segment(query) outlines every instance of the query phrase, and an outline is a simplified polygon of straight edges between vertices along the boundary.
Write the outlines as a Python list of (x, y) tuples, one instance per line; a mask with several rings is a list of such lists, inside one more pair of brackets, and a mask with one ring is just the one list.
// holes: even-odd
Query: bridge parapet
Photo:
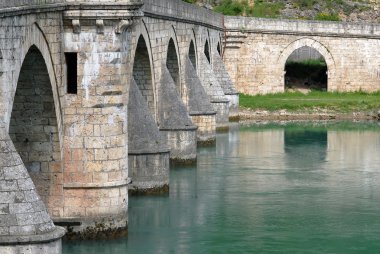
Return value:
[(50, 11), (60, 11), (64, 9), (65, 5), (64, 0), (17, 0), (7, 1), (3, 0), (5, 1), (0, 1), (0, 18), (25, 14), (32, 13), (36, 13)]
[(225, 16), (225, 23), (226, 29), (230, 32), (251, 33), (274, 34), (318, 36), (337, 37), (368, 38), (380, 38), (380, 25), (371, 23), (355, 23), (343, 22), (321, 21), (286, 20), (274, 19), (253, 18), (241, 17), (235, 17)]
[(150, 17), (154, 17), (164, 19), (177, 20), (190, 23), (201, 24), (205, 26), (210, 26), (215, 28), (222, 29), (223, 27), (223, 16), (210, 10), (192, 5), (182, 1), (174, 0), (143, 0), (144, 4), (143, 10), (146, 16)]
[(43, 5), (52, 4), (64, 3), (66, 1), (62, 0), (13, 0), (11, 1), (1, 1), (0, 4), (0, 9), (7, 8), (18, 7), (35, 6), (39, 6)]
[[(0, 17), (12, 16), (31, 13), (50, 12), (68, 10), (77, 10), (78, 15), (82, 18), (88, 18), (106, 16), (110, 19), (114, 18), (119, 20), (119, 16), (142, 16), (141, 8), (142, 4), (142, 0), (94, 0), (90, 1), (82, 0), (16, 0), (12, 1), (0, 1)], [(129, 13), (126, 13), (127, 9)]]

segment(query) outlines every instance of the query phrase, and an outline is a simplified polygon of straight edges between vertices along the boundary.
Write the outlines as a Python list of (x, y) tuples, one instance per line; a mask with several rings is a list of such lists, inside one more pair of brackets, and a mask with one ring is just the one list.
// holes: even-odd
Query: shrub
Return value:
[(315, 18), (316, 20), (325, 21), (340, 21), (339, 15), (335, 13), (329, 14), (330, 13), (321, 12), (323, 13), (318, 13)]
[(276, 17), (280, 14), (280, 10), (284, 8), (284, 3), (272, 3), (261, 0), (256, 0), (254, 7), (249, 7), (248, 1), (244, 0), (238, 1), (240, 0), (222, 0), (221, 4), (215, 7), (214, 11), (221, 13), (225, 15), (236, 16), (242, 15), (256, 17), (268, 17), (272, 18)]

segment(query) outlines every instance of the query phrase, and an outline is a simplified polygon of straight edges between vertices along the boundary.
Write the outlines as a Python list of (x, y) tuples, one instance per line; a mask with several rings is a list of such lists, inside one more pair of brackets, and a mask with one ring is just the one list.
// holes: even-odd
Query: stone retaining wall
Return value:
[(259, 94), (283, 92), (285, 88), (285, 64), (291, 54), (302, 47), (309, 47), (319, 52), (326, 62), (328, 70), (327, 74), (328, 80), (327, 91), (352, 91), (361, 90), (371, 92), (380, 90), (380, 59), (375, 56), (380, 56), (380, 25), (374, 24), (359, 24), (336, 22), (301, 21), (289, 20), (280, 20), (234, 17), (227, 17), (226, 21), (227, 35), (224, 61), (233, 81), (239, 92), (250, 94)]

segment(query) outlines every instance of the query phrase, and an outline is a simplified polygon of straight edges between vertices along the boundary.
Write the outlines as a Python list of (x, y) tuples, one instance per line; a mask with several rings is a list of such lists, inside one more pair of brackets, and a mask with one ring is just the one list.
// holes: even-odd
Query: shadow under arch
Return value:
[(211, 64), (210, 50), (209, 41), (208, 39), (207, 39), (204, 46), (204, 53), (209, 63)]
[(309, 47), (319, 52), (323, 57), (326, 63), (327, 67), (327, 89), (328, 91), (331, 84), (331, 80), (334, 78), (336, 66), (335, 65), (335, 61), (329, 50), (325, 46), (319, 42), (313, 39), (307, 38), (302, 38), (297, 40), (296, 40), (291, 43), (283, 50), (278, 59), (277, 63), (280, 68), (281, 72), (279, 72), (281, 84), (285, 84), (285, 79), (284, 75), (286, 62), (290, 55), (295, 51), (303, 47)]
[(197, 66), (196, 54), (195, 47), (192, 39), (190, 42), (188, 53), (189, 58), (195, 70), (196, 70)]
[(187, 49), (188, 47), (188, 55), (190, 60), (193, 65), (194, 69), (197, 70), (198, 63), (197, 50), (197, 43), (196, 39), (195, 32), (193, 29), (190, 38), (189, 43)]
[(154, 80), (154, 75), (153, 56), (151, 47), (149, 33), (143, 20), (135, 28), (137, 32), (136, 35), (136, 41), (132, 44), (136, 46), (132, 49), (131, 58), (133, 60), (132, 77), (134, 78), (139, 89), (146, 101), (149, 109), (152, 115), (156, 120), (157, 116), (157, 99), (156, 88)]
[(37, 191), (52, 216), (57, 217), (61, 216), (63, 212), (63, 167), (62, 163), (63, 153), (63, 130), (62, 109), (59, 97), (57, 76), (48, 40), (36, 22), (25, 28), (19, 40), (21, 46), (13, 51), (12, 54), (18, 56), (14, 71), (15, 75), (6, 82), (11, 82), (10, 94), (3, 117), (10, 136), (33, 181)]
[(169, 33), (167, 44), (166, 65), (170, 73), (177, 88), (177, 91), (181, 98), (182, 96), (183, 92), (182, 88), (183, 90), (181, 79), (181, 65), (182, 67), (181, 61), (179, 45), (178, 43), (177, 36), (174, 26), (171, 26), (170, 29), (170, 35)]
[(11, 115), (9, 127), (9, 133), (14, 145), (31, 177), (36, 187), (38, 193), (52, 215), (57, 216), (63, 211), (59, 208), (63, 203), (63, 176), (61, 150), (56, 112), (53, 91), (47, 65), (41, 51), (33, 44), (25, 55), (18, 77), (16, 90)]
[[(12, 94), (12, 98), (14, 98), (22, 66), (23, 63), (29, 51), (32, 46), (36, 47), (41, 54), (47, 69), (47, 72), (51, 86), (53, 97), (58, 128), (59, 134), (59, 138), (60, 146), (63, 147), (63, 127), (62, 108), (61, 103), (59, 98), (58, 87), (58, 83), (56, 73), (53, 62), (50, 48), (47, 40), (42, 30), (37, 23), (35, 23), (27, 28), (23, 37), (28, 38), (23, 40), (21, 46), (20, 50), (21, 56), (19, 64), (16, 65), (15, 71), (16, 75), (13, 80)], [(7, 115), (3, 117), (5, 117), (5, 122), (10, 123), (11, 113), (13, 109), (13, 105), (10, 101), (7, 111)]]
[(175, 46), (174, 42), (172, 38), (170, 38), (168, 45), (167, 52), (166, 65), (172, 77), (178, 92), (181, 97), (182, 93), (180, 78), (180, 74), (179, 59)]

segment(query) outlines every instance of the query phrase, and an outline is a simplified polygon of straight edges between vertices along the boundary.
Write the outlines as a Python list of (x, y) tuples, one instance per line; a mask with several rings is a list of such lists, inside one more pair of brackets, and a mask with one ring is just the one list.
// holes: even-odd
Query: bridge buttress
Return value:
[(63, 228), (55, 226), (52, 221), (42, 200), (41, 200), (22, 160), (15, 148), (3, 122), (0, 126), (0, 211), (1, 215), (0, 246), (0, 253), (8, 254), (19, 253), (44, 254), (61, 254), (61, 239), (66, 232)]
[[(130, 181), (128, 177), (128, 165), (127, 112), (129, 84), (127, 72), (127, 51), (130, 45), (129, 28), (143, 14), (140, 12), (141, 2), (130, 4), (103, 2), (77, 6), (74, 2), (64, 13), (64, 40), (63, 44), (66, 55), (73, 55), (73, 60), (69, 60), (66, 56), (66, 87), (70, 87), (77, 81), (76, 88), (66, 94), (64, 122), (64, 192), (65, 200), (63, 217), (55, 218), (55, 222), (67, 226), (70, 230), (67, 235), (68, 239), (112, 237), (126, 234), (128, 222), (128, 185)], [(69, 72), (71, 61), (77, 71), (77, 77), (71, 78)]]
[(142, 95), (133, 77), (130, 86), (128, 109), (128, 144), (129, 148), (128, 153), (129, 177), (133, 180), (129, 188), (129, 193), (134, 194), (144, 194), (168, 192), (169, 184), (169, 157), (170, 151), (163, 136), (160, 132), (149, 109), (146, 101)]

